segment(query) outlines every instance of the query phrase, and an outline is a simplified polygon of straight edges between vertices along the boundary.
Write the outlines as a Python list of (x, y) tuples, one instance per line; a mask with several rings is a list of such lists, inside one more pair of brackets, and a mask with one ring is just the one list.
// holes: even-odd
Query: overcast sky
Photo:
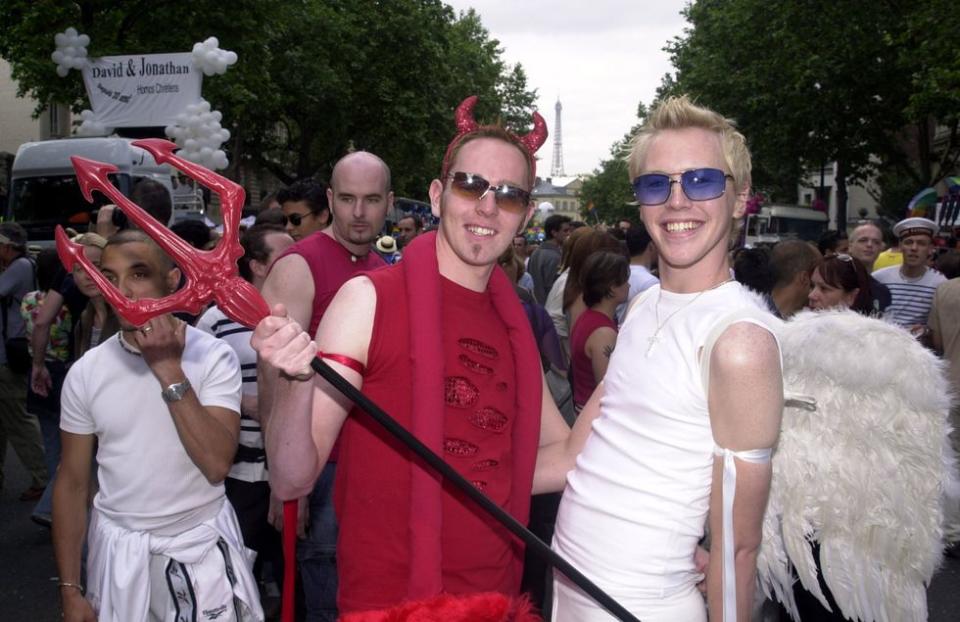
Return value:
[(528, 87), (537, 89), (539, 110), (547, 122), (552, 136), (538, 153), (541, 162), (538, 171), (549, 175), (553, 154), (554, 107), (558, 97), (562, 104), (562, 131), (564, 168), (567, 175), (592, 172), (609, 154), (610, 147), (636, 123), (637, 103), (651, 103), (663, 75), (671, 69), (664, 47), (667, 42), (682, 33), (685, 22), (680, 12), (687, 0), (666, 0), (646, 2), (630, 0), (444, 0), (459, 11), (474, 7), (492, 37), (500, 41), (504, 60), (510, 64), (521, 63), (527, 73)]

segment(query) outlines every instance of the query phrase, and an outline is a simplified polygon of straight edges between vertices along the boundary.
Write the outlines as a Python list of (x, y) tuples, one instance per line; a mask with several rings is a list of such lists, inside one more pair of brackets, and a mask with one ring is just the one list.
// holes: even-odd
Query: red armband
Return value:
[(338, 354), (322, 352), (318, 352), (317, 355), (320, 358), (337, 362), (355, 371), (361, 375), (363, 375), (365, 371), (365, 366), (357, 360), (347, 356)]

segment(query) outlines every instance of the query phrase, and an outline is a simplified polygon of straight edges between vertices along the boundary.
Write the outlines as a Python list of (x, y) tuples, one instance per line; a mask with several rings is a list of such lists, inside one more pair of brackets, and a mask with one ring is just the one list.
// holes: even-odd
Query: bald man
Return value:
[[(332, 221), (325, 229), (298, 242), (276, 261), (262, 289), (263, 296), (270, 306), (283, 302), (291, 316), (313, 336), (327, 307), (340, 287), (353, 275), (383, 266), (386, 262), (370, 248), (380, 232), (393, 201), (390, 170), (382, 159), (368, 152), (355, 152), (343, 157), (334, 167), (326, 194), (332, 213)], [(337, 530), (331, 494), (336, 462), (335, 451), (310, 494), (309, 527), (306, 540), (300, 543), (298, 554), (304, 587), (308, 620), (336, 620), (336, 601), (337, 581), (335, 557)], [(258, 386), (261, 423), (265, 428), (273, 401), (273, 389), (277, 380), (276, 372), (261, 365)]]

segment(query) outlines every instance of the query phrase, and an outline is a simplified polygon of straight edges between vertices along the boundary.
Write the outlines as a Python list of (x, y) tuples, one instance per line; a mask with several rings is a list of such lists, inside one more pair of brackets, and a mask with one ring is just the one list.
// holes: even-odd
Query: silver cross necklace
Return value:
[(658, 293), (658, 297), (655, 306), (656, 330), (651, 336), (647, 338), (648, 343), (648, 347), (646, 351), (646, 357), (650, 357), (657, 343), (661, 341), (660, 333), (673, 317), (682, 311), (694, 304), (703, 294), (716, 289), (734, 279), (727, 279), (715, 285), (698, 293), (690, 301), (673, 312), (661, 323), (659, 315), (659, 305), (662, 298), (662, 289)]

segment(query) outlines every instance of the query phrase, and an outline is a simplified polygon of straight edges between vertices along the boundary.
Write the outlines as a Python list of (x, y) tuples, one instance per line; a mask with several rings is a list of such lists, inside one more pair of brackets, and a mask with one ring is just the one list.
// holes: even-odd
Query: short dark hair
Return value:
[(290, 186), (279, 191), (276, 197), (281, 206), (288, 202), (296, 202), (303, 201), (307, 204), (312, 214), (318, 214), (329, 210), (329, 205), (327, 197), (327, 185), (321, 182), (314, 180), (303, 180), (297, 182)]
[(960, 275), (960, 251), (953, 249), (948, 249), (939, 256), (935, 262), (936, 268), (949, 279), (953, 279)]
[(239, 274), (247, 281), (252, 281), (253, 274), (249, 264), (253, 259), (264, 263), (269, 259), (270, 249), (266, 242), (266, 237), (272, 233), (285, 233), (284, 226), (273, 224), (257, 224), (244, 231), (240, 241), (245, 253), (238, 261)]
[(153, 179), (142, 178), (133, 185), (130, 198), (134, 202), (164, 226), (168, 225), (171, 219), (173, 206), (170, 193), (166, 187)]
[(630, 270), (627, 259), (620, 253), (605, 251), (598, 251), (589, 256), (579, 277), (579, 283), (585, 305), (590, 308), (598, 303), (611, 293), (612, 288), (626, 283), (629, 279)]
[(569, 256), (569, 270), (566, 284), (563, 293), (563, 310), (570, 308), (581, 294), (580, 281), (586, 265), (587, 259), (597, 251), (609, 251), (623, 255), (620, 242), (609, 233), (588, 228), (586, 233), (574, 240)]
[(624, 232), (627, 247), (630, 257), (638, 256), (644, 253), (648, 247), (651, 241), (651, 237), (645, 226), (641, 223), (634, 223), (631, 227)]
[(413, 221), (415, 230), (422, 231), (423, 227), (423, 223), (422, 219), (418, 216), (414, 214), (407, 214), (400, 217), (397, 222), (399, 225), (399, 222), (406, 219), (410, 219)]
[(828, 252), (835, 252), (841, 241), (849, 239), (846, 230), (827, 230), (822, 233), (819, 238), (817, 244), (819, 252), (824, 255)]
[(770, 264), (770, 252), (765, 248), (740, 248), (734, 254), (733, 268), (735, 280), (747, 287), (759, 293), (769, 294), (774, 284), (774, 279)]
[(172, 232), (195, 248), (200, 249), (204, 249), (211, 240), (211, 233), (210, 229), (203, 221), (192, 218), (186, 218), (173, 224), (170, 228)]
[(802, 273), (811, 274), (821, 259), (819, 252), (810, 243), (800, 240), (787, 240), (778, 243), (774, 246), (770, 254), (770, 267), (773, 278), (773, 288), (783, 287), (789, 284), (797, 274)]
[(545, 235), (548, 240), (552, 238), (554, 233), (560, 230), (563, 225), (571, 222), (571, 218), (561, 214), (553, 214), (546, 219), (543, 226)]
[(266, 224), (277, 225), (283, 227), (286, 222), (286, 217), (280, 208), (269, 208), (258, 213), (255, 219), (254, 226), (257, 226)]

